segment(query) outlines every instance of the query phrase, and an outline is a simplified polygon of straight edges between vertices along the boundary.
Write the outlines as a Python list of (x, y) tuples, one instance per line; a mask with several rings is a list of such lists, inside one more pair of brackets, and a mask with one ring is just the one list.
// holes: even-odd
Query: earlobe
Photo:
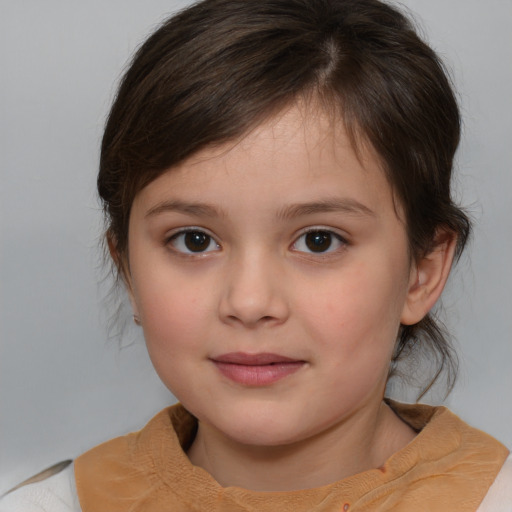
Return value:
[(113, 234), (109, 231), (107, 231), (106, 236), (107, 243), (110, 255), (113, 261), (119, 275), (122, 279), (125, 285), (131, 305), (134, 319), (134, 321), (137, 325), (141, 325), (138, 309), (135, 299), (128, 266), (126, 259), (121, 256), (117, 248), (117, 243)]
[(114, 236), (110, 230), (108, 230), (105, 235), (110, 256), (112, 259), (116, 268), (117, 268), (118, 272), (121, 272), (120, 263), (120, 256), (117, 249), (117, 244), (116, 240)]
[(436, 235), (434, 247), (430, 252), (414, 264), (411, 270), (408, 293), (401, 318), (401, 325), (412, 325), (419, 322), (432, 308), (440, 296), (448, 279), (454, 257), (456, 242), (456, 237), (453, 233), (443, 230)]

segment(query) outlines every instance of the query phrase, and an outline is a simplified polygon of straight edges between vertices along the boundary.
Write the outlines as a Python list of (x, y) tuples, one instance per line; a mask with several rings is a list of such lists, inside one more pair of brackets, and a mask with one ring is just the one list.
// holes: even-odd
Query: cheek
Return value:
[(308, 328), (313, 338), (330, 350), (340, 353), (342, 361), (367, 361), (371, 366), (383, 361), (386, 365), (393, 349), (400, 322), (400, 316), (405, 299), (405, 286), (403, 286), (403, 279), (384, 269), (377, 269), (375, 265), (362, 264), (351, 267), (348, 272), (340, 272), (337, 280), (329, 279), (317, 286), (314, 302), (304, 302), (301, 308), (308, 320)]
[(159, 295), (153, 295), (145, 304), (143, 311), (143, 327), (145, 341), (149, 356), (156, 372), (166, 387), (177, 397), (181, 400), (185, 399), (193, 386), (190, 375), (194, 375), (198, 372), (191, 363), (201, 357), (205, 352), (205, 341), (208, 330), (199, 317), (200, 307), (195, 307), (196, 302), (193, 296), (189, 297), (185, 294), (167, 293)]
[(163, 279), (161, 272), (154, 275), (146, 275), (140, 286), (136, 288), (136, 301), (138, 305), (147, 346), (151, 358), (157, 370), (162, 367), (175, 364), (178, 358), (186, 352), (197, 351), (201, 341), (207, 339), (208, 332), (207, 319), (211, 314), (212, 309), (206, 298), (203, 286), (194, 285), (176, 275), (171, 279)]

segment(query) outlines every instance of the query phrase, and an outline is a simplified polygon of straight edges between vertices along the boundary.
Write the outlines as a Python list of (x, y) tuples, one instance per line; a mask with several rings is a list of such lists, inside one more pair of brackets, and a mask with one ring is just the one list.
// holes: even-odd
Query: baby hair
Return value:
[[(456, 258), (462, 253), (470, 232), (470, 220), (452, 199), (451, 186), (453, 163), (460, 136), (460, 114), (449, 77), (436, 53), (423, 42), (406, 16), (394, 7), (376, 0), (204, 0), (184, 10), (164, 23), (138, 50), (121, 83), (107, 122), (102, 143), (98, 190), (104, 206), (108, 239), (118, 255), (117, 265), (121, 276), (127, 260), (128, 226), (131, 206), (137, 193), (162, 174), (202, 149), (238, 139), (294, 102), (302, 101), (310, 108), (321, 108), (346, 128), (354, 145), (369, 144), (377, 154), (405, 220), (411, 259), (420, 259), (435, 247), (443, 233), (457, 238)], [(453, 385), (457, 363), (443, 328), (433, 314), (429, 314), (418, 323), (400, 327), (390, 374), (397, 370), (398, 360), (418, 347), (431, 351), (438, 365), (424, 390), (428, 389), (443, 370), (447, 371), (449, 388)]]

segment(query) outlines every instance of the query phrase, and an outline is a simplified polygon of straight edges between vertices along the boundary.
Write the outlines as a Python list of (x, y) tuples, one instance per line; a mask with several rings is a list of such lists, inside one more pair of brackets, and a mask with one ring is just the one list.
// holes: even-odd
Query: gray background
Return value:
[[(53, 462), (75, 456), (99, 442), (142, 426), (156, 411), (174, 400), (154, 375), (138, 332), (130, 327), (126, 330), (120, 350), (118, 341), (108, 339), (105, 319), (108, 315), (100, 282), (105, 275), (98, 248), (101, 220), (94, 189), (99, 142), (105, 115), (114, 93), (114, 86), (131, 52), (165, 15), (188, 3), (169, 0), (91, 0), (84, 2), (57, 0), (0, 0), (0, 88), (1, 100), (0, 129), (0, 492)], [(460, 95), (464, 118), (464, 138), (458, 160), (460, 199), (470, 207), (476, 220), (475, 240), (451, 281), (445, 303), (449, 323), (457, 339), (463, 365), (459, 383), (447, 403), (466, 420), (491, 433), (512, 447), (512, 297), (512, 274), (510, 267), (512, 248), (512, 172), (512, 102), (509, 89), (512, 83), (512, 0), (407, 0), (405, 4), (415, 12), (428, 38), (451, 66)]]

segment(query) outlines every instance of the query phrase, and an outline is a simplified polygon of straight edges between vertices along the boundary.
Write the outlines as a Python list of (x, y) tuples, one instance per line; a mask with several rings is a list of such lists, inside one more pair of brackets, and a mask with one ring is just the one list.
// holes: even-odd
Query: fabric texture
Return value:
[[(508, 450), (492, 437), (468, 426), (446, 408), (421, 405), (406, 405), (388, 402), (398, 415), (419, 433), (413, 441), (394, 455), (379, 469), (373, 469), (320, 488), (288, 492), (256, 492), (234, 487), (223, 488), (205, 471), (191, 464), (185, 453), (196, 433), (197, 421), (179, 404), (161, 412), (141, 431), (109, 441), (80, 456), (75, 462), (75, 475), (78, 495), (83, 512), (160, 512), (164, 510), (171, 512), (290, 512), (373, 511), (414, 512), (419, 511), (476, 512), (507, 458)], [(511, 507), (502, 509), (509, 512)]]
[[(50, 477), (36, 484), (27, 485), (0, 499), (0, 512), (81, 512), (76, 493), (73, 467), (61, 474)], [(481, 505), (476, 512), (512, 512), (512, 455), (509, 455)]]
[(0, 512), (81, 512), (75, 487), (74, 468), (73, 463), (59, 473), (40, 481), (26, 485), (0, 498)]
[(478, 512), (512, 512), (512, 455), (509, 455), (498, 475), (477, 511)]

